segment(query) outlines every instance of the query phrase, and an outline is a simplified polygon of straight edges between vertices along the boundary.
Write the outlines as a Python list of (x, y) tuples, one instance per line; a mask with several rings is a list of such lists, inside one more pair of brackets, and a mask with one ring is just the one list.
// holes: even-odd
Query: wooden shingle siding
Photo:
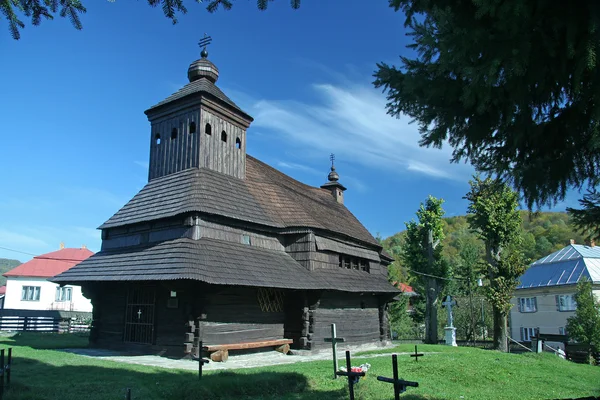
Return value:
[(347, 242), (345, 243), (341, 241), (331, 239), (319, 236), (315, 236), (316, 246), (317, 250), (335, 252), (333, 253), (349, 255), (365, 259), (380, 262), (380, 257), (377, 251), (365, 248), (359, 245)]
[(286, 242), (285, 250), (291, 257), (308, 270), (314, 270), (314, 255), (316, 250), (314, 242), (314, 234), (311, 232), (292, 235), (286, 235)]
[(281, 243), (279, 239), (276, 235), (268, 235), (237, 228), (203, 220), (199, 220), (200, 231), (199, 233), (200, 237), (222, 240), (235, 243), (241, 243), (241, 237), (244, 235), (250, 236), (251, 246), (274, 250), (284, 251), (285, 247)]

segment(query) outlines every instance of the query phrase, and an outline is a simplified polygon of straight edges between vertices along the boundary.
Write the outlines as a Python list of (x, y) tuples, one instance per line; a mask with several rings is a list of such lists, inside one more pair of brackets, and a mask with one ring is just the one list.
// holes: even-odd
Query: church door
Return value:
[(152, 344), (154, 337), (155, 298), (155, 289), (151, 287), (133, 287), (129, 289), (127, 298), (125, 322), (124, 337), (124, 342), (146, 344)]

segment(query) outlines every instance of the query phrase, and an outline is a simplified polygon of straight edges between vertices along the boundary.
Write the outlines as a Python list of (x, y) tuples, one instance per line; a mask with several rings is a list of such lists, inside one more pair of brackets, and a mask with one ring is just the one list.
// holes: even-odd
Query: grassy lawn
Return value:
[[(100, 360), (54, 350), (59, 347), (80, 347), (85, 345), (83, 336), (47, 335), (20, 335), (12, 338), (0, 337), (0, 348), (13, 347), (14, 356), (11, 387), (2, 400), (34, 400), (38, 399), (85, 400), (125, 399), (126, 388), (132, 388), (132, 398), (153, 400), (232, 399), (348, 399), (345, 379), (331, 380), (331, 362), (324, 361), (222, 372), (206, 372), (202, 380), (198, 380), (197, 372), (149, 367)], [(419, 345), (419, 351), (427, 354), (416, 363), (407, 355), (399, 356), (400, 377), (419, 382), (419, 388), (411, 388), (401, 396), (406, 399), (562, 399), (587, 396), (600, 396), (600, 367), (574, 364), (550, 354), (504, 354), (488, 350)], [(372, 366), (366, 377), (356, 387), (357, 399), (393, 399), (392, 386), (375, 380), (377, 375), (391, 376), (391, 357), (356, 358), (356, 365), (368, 361)], [(414, 351), (414, 345), (400, 345), (396, 352)]]

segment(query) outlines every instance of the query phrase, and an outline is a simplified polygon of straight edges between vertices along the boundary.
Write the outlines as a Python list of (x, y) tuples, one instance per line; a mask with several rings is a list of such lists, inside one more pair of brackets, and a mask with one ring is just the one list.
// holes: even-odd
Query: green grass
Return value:
[[(12, 385), (3, 400), (35, 400), (39, 399), (84, 400), (124, 399), (126, 388), (132, 388), (132, 399), (167, 400), (218, 399), (278, 399), (339, 400), (348, 398), (345, 379), (331, 380), (331, 362), (324, 361), (220, 372), (206, 372), (200, 382), (195, 371), (172, 370), (106, 361), (48, 349), (59, 347), (81, 347), (83, 338), (66, 335), (20, 335), (10, 338), (0, 336), (0, 348), (13, 347)], [(416, 363), (407, 355), (399, 355), (400, 377), (419, 382), (419, 388), (410, 388), (401, 398), (408, 399), (560, 399), (600, 395), (600, 367), (574, 364), (550, 354), (505, 354), (487, 350), (419, 345), (419, 351), (427, 354)], [(372, 366), (366, 377), (356, 386), (356, 399), (393, 399), (392, 386), (375, 380), (377, 375), (391, 376), (391, 357), (371, 357), (355, 359), (355, 364), (369, 362)], [(414, 345), (400, 345), (394, 351), (403, 352), (414, 352)]]

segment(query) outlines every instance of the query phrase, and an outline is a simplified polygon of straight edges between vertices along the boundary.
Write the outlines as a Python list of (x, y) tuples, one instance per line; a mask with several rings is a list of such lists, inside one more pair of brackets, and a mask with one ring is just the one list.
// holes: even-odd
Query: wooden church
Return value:
[(316, 350), (330, 345), (323, 340), (331, 335), (330, 324), (336, 322), (338, 333), (349, 345), (386, 342), (389, 338), (386, 304), (401, 292), (387, 282), (387, 266), (392, 260), (367, 230), (344, 205), (344, 188), (333, 165), (327, 182), (319, 188), (306, 185), (246, 154), (246, 131), (253, 120), (216, 86), (219, 73), (204, 48), (199, 59), (188, 67), (189, 84), (145, 112), (150, 122), (150, 155), (148, 183), (122, 208), (100, 227), (102, 234), (102, 251), (52, 279), (56, 283), (80, 285), (93, 305), (92, 346), (125, 349), (175, 356), (197, 355), (200, 341), (212, 351), (258, 348)]

